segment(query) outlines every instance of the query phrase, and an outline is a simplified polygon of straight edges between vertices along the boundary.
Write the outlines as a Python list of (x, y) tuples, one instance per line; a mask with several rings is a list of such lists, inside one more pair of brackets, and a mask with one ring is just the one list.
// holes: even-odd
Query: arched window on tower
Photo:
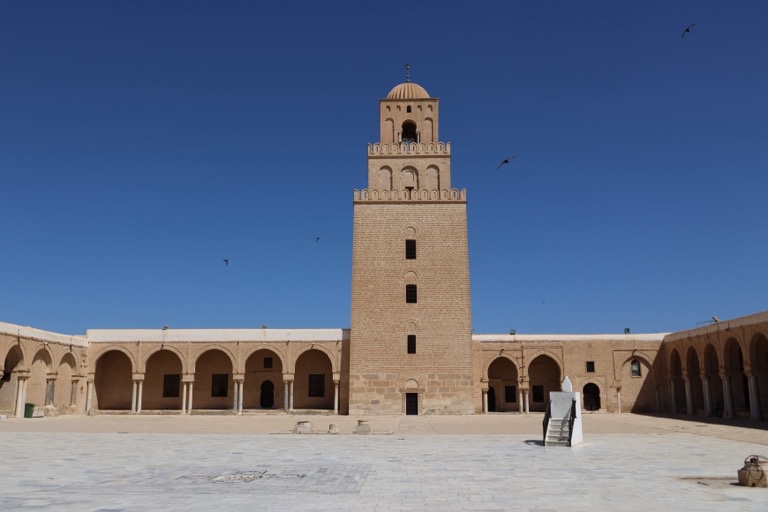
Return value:
[(631, 376), (634, 377), (640, 377), (641, 375), (641, 368), (640, 364), (638, 360), (632, 360), (630, 364), (631, 372)]
[(416, 124), (411, 121), (405, 121), (402, 126), (402, 132), (401, 141), (404, 143), (411, 143), (418, 142), (418, 137), (416, 129)]

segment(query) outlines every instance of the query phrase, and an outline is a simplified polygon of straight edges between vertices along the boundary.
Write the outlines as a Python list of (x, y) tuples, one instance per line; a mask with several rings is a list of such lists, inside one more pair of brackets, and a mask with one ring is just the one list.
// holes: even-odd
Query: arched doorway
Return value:
[(562, 381), (560, 368), (556, 361), (551, 357), (547, 355), (540, 355), (531, 361), (528, 370), (531, 392), (529, 410), (542, 412), (546, 410), (546, 405), (549, 400), (549, 393), (553, 391), (559, 391)]
[(52, 362), (48, 351), (40, 348), (33, 358), (30, 370), (30, 376), (26, 385), (26, 402), (33, 403), (39, 407), (52, 404), (53, 399), (52, 392), (55, 392), (53, 388), (55, 382), (47, 380), (49, 373), (52, 373)]
[(489, 386), (487, 394), (488, 408), (488, 412), (496, 412), (496, 395), (495, 390), (493, 386)]
[(67, 353), (62, 358), (58, 367), (56, 381), (54, 403), (60, 415), (74, 409), (77, 404), (77, 382), (74, 378), (76, 371), (77, 363), (73, 353)]
[(757, 334), (752, 340), (750, 346), (750, 357), (752, 377), (754, 381), (754, 403), (753, 407), (754, 411), (753, 418), (762, 420), (768, 410), (768, 339), (762, 334)]
[(182, 410), (182, 364), (178, 355), (171, 350), (161, 349), (150, 356), (146, 363), (145, 379), (143, 386), (142, 408), (149, 410)]
[(210, 349), (199, 356), (195, 363), (195, 373), (193, 403), (193, 409), (214, 409), (223, 410), (234, 407), (233, 401), (234, 385), (232, 374), (232, 362), (230, 358), (224, 351), (217, 349)]
[[(748, 384), (746, 374), (744, 373), (743, 358), (741, 347), (737, 340), (731, 338), (726, 342), (724, 359), (726, 378), (730, 392), (732, 407), (731, 411), (726, 410), (727, 416), (736, 415), (736, 416), (743, 415), (748, 411), (750, 406), (749, 401)], [(728, 405), (728, 397), (726, 397), (726, 409)]]
[(260, 393), (260, 399), (259, 403), (262, 408), (267, 409), (274, 407), (274, 391), (275, 385), (269, 380), (262, 382)]
[(677, 350), (673, 350), (671, 358), (670, 367), (671, 403), (671, 414), (678, 414), (686, 405), (685, 388), (682, 376), (682, 365), (680, 356)]
[[(243, 388), (243, 409), (271, 408), (282, 407), (284, 403), (284, 387), (282, 387), (283, 364), (281, 359), (276, 352), (268, 349), (258, 349), (247, 358), (245, 366), (245, 378)], [(272, 387), (272, 400), (269, 406), (264, 406), (263, 395), (263, 386), (268, 380)]]
[(692, 402), (693, 406), (693, 410), (688, 412), (691, 414), (704, 412), (703, 411), (705, 407), (704, 404), (703, 387), (701, 381), (699, 359), (697, 352), (693, 347), (689, 347), (687, 354), (687, 359), (686, 363), (688, 379), (690, 384)]
[(96, 363), (94, 384), (95, 394), (93, 405), (93, 409), (112, 410), (132, 410), (132, 362), (126, 354), (119, 350), (109, 350), (100, 356)]
[[(515, 364), (509, 359), (505, 357), (498, 357), (489, 365), (488, 372), (489, 389), (488, 402), (488, 411), (513, 411), (518, 408), (518, 373)], [(493, 391), (493, 395), (489, 394)]]
[(711, 397), (711, 414), (717, 417), (722, 417), (724, 414), (724, 406), (723, 383), (720, 375), (718, 355), (716, 350), (712, 344), (708, 344), (705, 349), (704, 354), (704, 365), (706, 378), (709, 384), (709, 389)]
[(584, 405), (584, 409), (587, 411), (596, 411), (600, 410), (601, 406), (600, 389), (596, 384), (592, 383), (588, 383), (583, 387)]
[(18, 392), (18, 371), (22, 365), (23, 357), (21, 350), (18, 346), (12, 346), (5, 356), (3, 364), (3, 372), (0, 378), (0, 411), (7, 413), (9, 417), (15, 415), (16, 400)]
[(333, 409), (335, 388), (334, 387), (331, 361), (326, 353), (317, 349), (310, 349), (301, 354), (297, 360), (296, 365), (294, 387), (294, 409)]

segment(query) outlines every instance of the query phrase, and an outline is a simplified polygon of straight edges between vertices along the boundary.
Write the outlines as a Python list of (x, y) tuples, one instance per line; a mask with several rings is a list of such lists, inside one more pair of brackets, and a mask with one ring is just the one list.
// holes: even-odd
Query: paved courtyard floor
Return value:
[[(584, 416), (584, 444), (571, 448), (541, 446), (541, 414), (521, 415), (491, 414), (468, 417), (402, 416), (368, 418), (372, 435), (353, 434), (359, 418), (340, 416), (255, 415), (221, 416), (110, 415), (0, 420), (0, 510), (103, 512), (232, 511), (537, 511), (768, 511), (768, 489), (736, 486), (738, 470), (747, 456), (768, 454), (768, 429), (757, 423), (719, 424), (652, 416), (595, 414)], [(313, 434), (292, 434), (295, 423), (304, 420), (312, 422)], [(327, 433), (331, 422), (338, 428), (339, 434)]]

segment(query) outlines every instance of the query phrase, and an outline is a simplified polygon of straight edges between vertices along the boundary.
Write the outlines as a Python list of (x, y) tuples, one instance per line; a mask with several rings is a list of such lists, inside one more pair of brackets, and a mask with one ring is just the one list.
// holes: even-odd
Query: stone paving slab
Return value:
[[(133, 416), (99, 421), (101, 417), (3, 420), (0, 424), (0, 441), (3, 469), (0, 473), (0, 510), (103, 512), (147, 512), (233, 510), (306, 511), (563, 511), (641, 510), (768, 511), (768, 489), (736, 486), (736, 473), (748, 454), (766, 454), (765, 429), (714, 425), (699, 427), (697, 422), (629, 415), (607, 415), (585, 425), (585, 443), (571, 449), (540, 446), (541, 417), (395, 417), (370, 419), (374, 435), (352, 435), (356, 418), (334, 417), (342, 434), (289, 434), (297, 417), (280, 416), (267, 426), (258, 418), (247, 419), (224, 427), (217, 421), (191, 419), (192, 427), (218, 432), (164, 433), (169, 423)], [(761, 442), (735, 440), (715, 435), (722, 427)], [(313, 417), (310, 421), (323, 433), (331, 419)], [(482, 433), (502, 428), (523, 433)]]

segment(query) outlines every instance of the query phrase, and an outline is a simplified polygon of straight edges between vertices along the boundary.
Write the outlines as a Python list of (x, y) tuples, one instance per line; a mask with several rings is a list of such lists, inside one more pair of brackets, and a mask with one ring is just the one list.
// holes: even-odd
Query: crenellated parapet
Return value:
[(354, 201), (369, 201), (374, 202), (378, 201), (387, 202), (397, 201), (408, 202), (416, 202), (420, 201), (429, 202), (435, 201), (466, 202), (466, 189), (456, 189), (456, 188), (437, 190), (379, 190), (366, 188), (360, 190), (354, 189)]
[(450, 156), (450, 143), (436, 142), (438, 143), (402, 143), (396, 144), (376, 143), (368, 144), (368, 157), (384, 156), (407, 155), (430, 156)]

